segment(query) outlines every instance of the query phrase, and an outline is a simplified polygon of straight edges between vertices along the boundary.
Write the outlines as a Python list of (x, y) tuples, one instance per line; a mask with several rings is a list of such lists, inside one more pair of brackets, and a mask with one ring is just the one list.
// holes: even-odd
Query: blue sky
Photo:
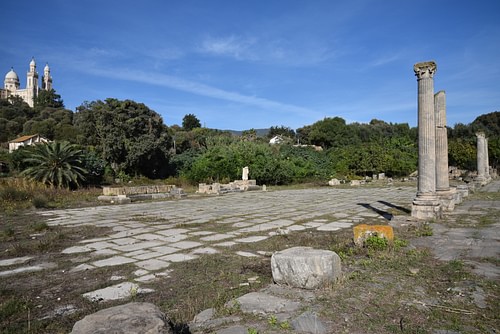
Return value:
[(83, 102), (109, 98), (130, 99), (141, 102), (162, 115), (166, 125), (181, 124), (185, 114), (195, 114), (205, 127), (238, 130), (283, 125), (295, 129), (327, 117), (341, 116), (348, 122), (367, 122), (375, 118), (388, 122), (417, 124), (417, 84), (412, 64), (433, 59), (439, 67), (435, 76), (435, 91), (446, 90), (448, 125), (471, 122), (479, 115), (500, 110), (500, 1), (496, 0), (422, 0), (418, 1), (400, 0), (157, 0), (100, 0), (41, 0), (3, 2), (0, 12), (4, 32), (0, 36), (0, 70), (6, 74), (12, 66), (21, 78), (21, 88), (25, 88), (26, 74), (31, 56), (35, 57), (40, 75), (46, 62), (50, 65), (55, 89), (62, 97), (67, 108), (73, 110)]

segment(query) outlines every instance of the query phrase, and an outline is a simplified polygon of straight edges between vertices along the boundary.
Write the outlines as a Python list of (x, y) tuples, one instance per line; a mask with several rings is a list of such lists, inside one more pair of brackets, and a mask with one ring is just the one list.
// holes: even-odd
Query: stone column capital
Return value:
[(483, 132), (477, 132), (476, 135), (477, 138), (485, 138), (485, 133)]
[(433, 61), (429, 61), (425, 62), (415, 63), (414, 68), (415, 75), (416, 75), (418, 80), (425, 78), (433, 78), (433, 76), (437, 70), (437, 66), (435, 62)]

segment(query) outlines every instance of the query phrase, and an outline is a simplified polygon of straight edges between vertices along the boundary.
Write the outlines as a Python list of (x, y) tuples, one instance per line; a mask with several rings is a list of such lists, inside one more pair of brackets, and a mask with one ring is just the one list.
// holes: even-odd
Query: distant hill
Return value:
[[(257, 133), (257, 136), (262, 137), (266, 137), (269, 132), (269, 128), (265, 129), (255, 129)], [(243, 132), (244, 131), (230, 130), (224, 130), (222, 131), (227, 131), (236, 136), (241, 136)]]

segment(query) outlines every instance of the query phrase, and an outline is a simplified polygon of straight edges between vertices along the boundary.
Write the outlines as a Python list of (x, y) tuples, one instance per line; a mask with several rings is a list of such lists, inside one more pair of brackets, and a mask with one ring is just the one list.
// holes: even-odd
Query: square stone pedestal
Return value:
[(437, 219), (441, 218), (441, 202), (437, 199), (420, 199), (417, 197), (412, 203), (412, 207), (411, 216), (415, 218), (424, 220), (425, 219)]
[(443, 191), (437, 191), (436, 194), (441, 205), (441, 210), (444, 211), (453, 211), (454, 207), (457, 202), (457, 195), (456, 197), (457, 192), (456, 188), (450, 188), (449, 190)]

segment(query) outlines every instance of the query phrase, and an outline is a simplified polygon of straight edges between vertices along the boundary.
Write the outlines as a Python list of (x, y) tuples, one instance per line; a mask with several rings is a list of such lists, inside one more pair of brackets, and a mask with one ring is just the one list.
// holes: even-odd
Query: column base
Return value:
[(439, 200), (435, 196), (435, 199), (421, 199), (417, 196), (412, 203), (412, 207), (411, 216), (415, 218), (424, 220), (425, 219), (437, 219), (441, 218), (442, 214), (441, 209), (441, 204)]
[(461, 201), (463, 201), (464, 198), (469, 196), (469, 186), (465, 185), (459, 185), (456, 187), (457, 191), (457, 196), (459, 196), (461, 197)]
[(488, 183), (486, 177), (482, 176), (479, 176), (475, 177), (473, 181), (476, 186), (480, 187), (486, 185)]
[(437, 189), (436, 194), (441, 205), (441, 210), (444, 211), (453, 211), (456, 204), (461, 202), (461, 198), (462, 197), (458, 198), (456, 188), (450, 188), (447, 190), (438, 190)]

